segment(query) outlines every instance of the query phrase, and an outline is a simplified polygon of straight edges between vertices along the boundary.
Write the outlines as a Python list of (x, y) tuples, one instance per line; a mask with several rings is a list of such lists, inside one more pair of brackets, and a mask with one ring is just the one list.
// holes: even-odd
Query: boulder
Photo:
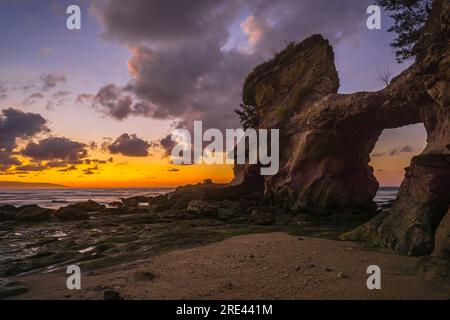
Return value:
[(0, 211), (4, 211), (17, 212), (18, 210), (18, 208), (12, 205), (1, 205), (0, 207)]
[(188, 212), (197, 213), (195, 214), (210, 216), (216, 216), (218, 209), (216, 204), (208, 201), (202, 200), (193, 200), (189, 202), (187, 209)]
[(275, 214), (276, 216), (276, 212), (272, 210), (269, 209), (271, 208), (260, 208), (252, 210), (251, 219), (252, 223), (259, 225), (271, 225), (275, 223), (276, 219)]
[[(445, 216), (442, 220), (436, 232), (435, 243), (434, 250), (432, 254), (433, 257), (441, 258), (450, 260), (450, 206), (449, 209)], [(450, 263), (449, 266), (450, 268)]]
[(52, 210), (47, 209), (39, 207), (39, 206), (34, 205), (32, 206), (28, 206), (21, 209), (15, 216), (15, 220), (19, 222), (37, 222), (46, 221), (50, 220), (51, 216)]
[(0, 222), (10, 221), (14, 221), (15, 219), (16, 212), (12, 211), (1, 210), (0, 208)]
[(56, 211), (55, 215), (58, 220), (65, 221), (74, 221), (89, 220), (89, 213), (80, 209), (69, 206), (69, 207), (60, 208), (60, 209)]
[(7, 283), (7, 284), (0, 286), (0, 299), (17, 296), (24, 293), (28, 292), (29, 290), (28, 288), (24, 286), (19, 283)]
[(76, 203), (68, 206), (65, 208), (69, 208), (78, 210), (88, 212), (102, 211), (106, 209), (106, 206), (98, 203), (91, 200), (88, 200), (88, 201)]
[(119, 292), (115, 290), (108, 289), (103, 292), (103, 300), (122, 300), (122, 297), (121, 297)]

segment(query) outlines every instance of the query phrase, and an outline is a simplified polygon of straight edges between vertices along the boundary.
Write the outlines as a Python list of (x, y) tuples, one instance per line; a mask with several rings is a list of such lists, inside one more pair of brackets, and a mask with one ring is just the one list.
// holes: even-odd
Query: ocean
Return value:
[(374, 199), (374, 202), (378, 205), (376, 206), (380, 207), (384, 204), (386, 204), (391, 202), (396, 199), (397, 196), (399, 191), (399, 187), (380, 187)]
[[(174, 190), (165, 188), (131, 188), (127, 189), (121, 188), (115, 189), (28, 189), (0, 190), (0, 204), (10, 204), (16, 206), (35, 204), (45, 208), (56, 209), (78, 202), (90, 200), (106, 205), (115, 201), (120, 201), (121, 198), (127, 198), (135, 196), (155, 196), (164, 194)], [(376, 204), (380, 206), (395, 199), (399, 189), (398, 187), (381, 187), (378, 192), (374, 200)]]
[(16, 206), (28, 205), (35, 204), (45, 208), (56, 209), (75, 203), (90, 200), (106, 205), (115, 201), (120, 201), (121, 198), (127, 198), (137, 196), (155, 196), (167, 193), (175, 189), (161, 188), (126, 188), (90, 189), (77, 189), (65, 188), (63, 189), (20, 189), (0, 190), (0, 204), (10, 204)]

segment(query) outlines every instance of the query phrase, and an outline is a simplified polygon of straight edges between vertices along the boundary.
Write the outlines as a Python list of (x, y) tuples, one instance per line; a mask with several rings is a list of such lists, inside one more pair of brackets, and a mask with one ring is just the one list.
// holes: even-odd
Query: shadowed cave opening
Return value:
[(387, 209), (391, 207), (395, 201), (398, 193), (399, 188), (405, 177), (405, 170), (410, 164), (413, 157), (418, 155), (425, 149), (427, 142), (427, 131), (422, 123), (409, 125), (393, 129), (384, 129), (371, 153), (371, 162), (368, 164), (373, 167), (374, 175), (380, 186), (374, 200), (378, 207), (382, 209)]

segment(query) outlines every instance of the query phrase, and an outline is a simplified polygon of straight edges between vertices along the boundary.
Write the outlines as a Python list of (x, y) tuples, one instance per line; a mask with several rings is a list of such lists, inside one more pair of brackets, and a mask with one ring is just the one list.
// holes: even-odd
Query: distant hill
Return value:
[(9, 181), (0, 181), (0, 189), (40, 189), (61, 188), (66, 188), (66, 186), (56, 184), (48, 183), (29, 183), (25, 182)]

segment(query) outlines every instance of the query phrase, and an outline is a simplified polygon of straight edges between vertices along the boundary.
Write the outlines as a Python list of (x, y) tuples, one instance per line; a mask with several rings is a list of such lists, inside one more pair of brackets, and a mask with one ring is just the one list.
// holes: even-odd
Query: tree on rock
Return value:
[(376, 3), (391, 13), (390, 17), (394, 19), (394, 24), (387, 30), (390, 32), (395, 32), (398, 36), (391, 45), (394, 49), (397, 62), (401, 63), (417, 55), (413, 48), (420, 38), (422, 30), (424, 26), (432, 7), (432, 0), (378, 0)]
[(244, 129), (255, 128), (258, 126), (258, 120), (257, 113), (255, 107), (248, 105), (244, 104), (240, 104), (240, 108), (243, 110), (234, 110), (237, 115), (239, 116), (241, 125)]

